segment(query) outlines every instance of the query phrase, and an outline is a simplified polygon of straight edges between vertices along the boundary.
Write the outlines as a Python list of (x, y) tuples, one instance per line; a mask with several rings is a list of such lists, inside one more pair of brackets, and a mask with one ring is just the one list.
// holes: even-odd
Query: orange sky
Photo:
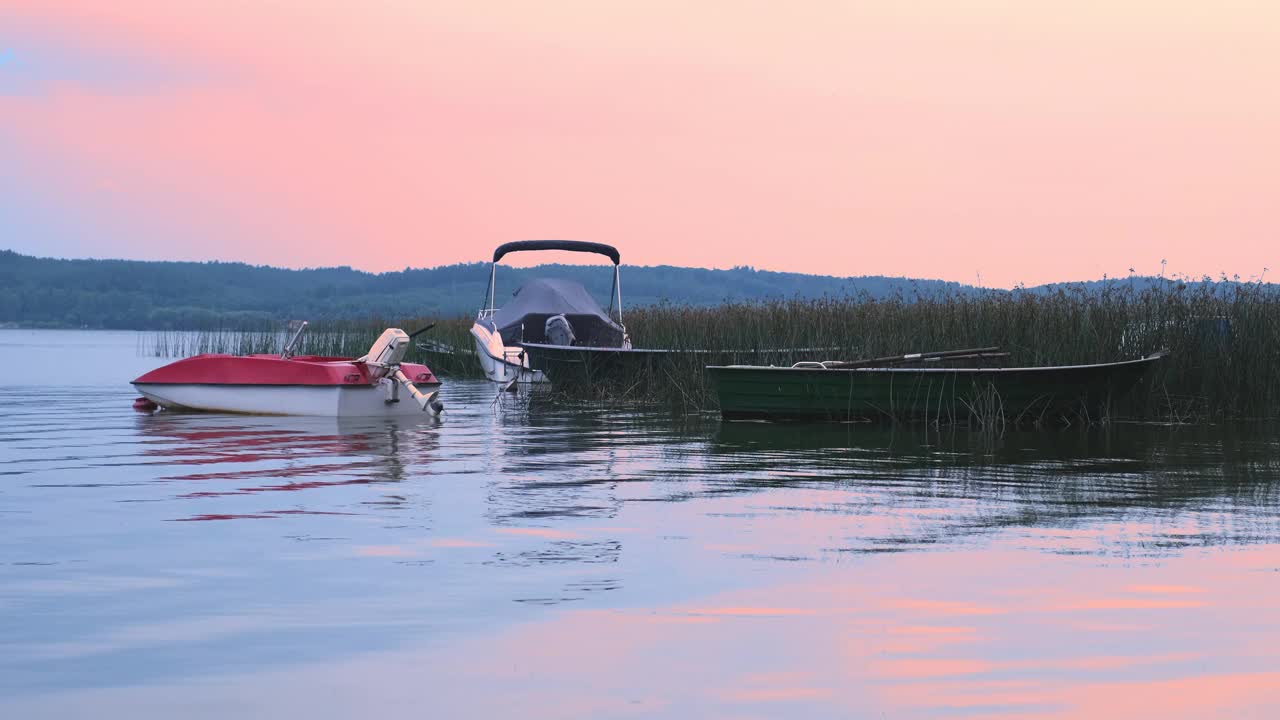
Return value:
[(816, 2), (486, 3), (160, 0), (101, 2), (0, 0), (0, 209), (0, 246), (43, 255), (237, 260), (293, 266), (345, 264), (375, 270), (482, 260), (503, 240), (563, 236), (617, 244), (628, 264), (733, 265), (844, 275), (881, 274), (935, 277), (998, 286), (1160, 271), (1256, 276), (1280, 262), (1275, 197), (1280, 176), (1280, 3), (1167, 0)]

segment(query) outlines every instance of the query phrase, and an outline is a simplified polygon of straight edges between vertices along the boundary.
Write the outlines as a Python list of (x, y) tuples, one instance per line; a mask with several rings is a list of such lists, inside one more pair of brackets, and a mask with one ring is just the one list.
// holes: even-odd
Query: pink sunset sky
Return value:
[(347, 265), (374, 270), (485, 260), (499, 242), (528, 238), (575, 238), (616, 244), (627, 263), (759, 268), (840, 275), (886, 274), (948, 279), (996, 286), (1159, 272), (1164, 258), (1170, 273), (1259, 276), (1267, 266), (1280, 271), (1280, 3), (1202, 0), (825, 2), (533, 2), (122, 0), (0, 0), (0, 247), (49, 256), (236, 260), (287, 266)]

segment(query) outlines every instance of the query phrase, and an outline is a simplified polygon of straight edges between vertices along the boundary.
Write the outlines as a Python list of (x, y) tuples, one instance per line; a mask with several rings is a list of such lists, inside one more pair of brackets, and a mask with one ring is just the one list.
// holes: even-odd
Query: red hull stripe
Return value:
[[(238, 356), (215, 354), (203, 354), (177, 361), (151, 371), (135, 379), (134, 384), (244, 385), (345, 386), (369, 386), (371, 382), (365, 365), (348, 359), (309, 357), (298, 357), (286, 361), (271, 355)], [(438, 380), (425, 365), (402, 362), (400, 368), (411, 381), (427, 385), (439, 384)]]

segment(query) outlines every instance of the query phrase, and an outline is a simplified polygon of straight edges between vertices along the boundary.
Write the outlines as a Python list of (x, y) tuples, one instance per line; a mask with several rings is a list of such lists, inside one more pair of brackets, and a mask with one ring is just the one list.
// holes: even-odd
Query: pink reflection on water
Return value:
[(894, 609), (909, 611), (920, 611), (943, 616), (999, 615), (1005, 613), (1006, 609), (992, 606), (962, 602), (918, 599), (902, 599), (888, 602), (889, 606)]
[(918, 625), (904, 625), (888, 628), (888, 632), (892, 634), (915, 635), (926, 635), (930, 636), (943, 635), (949, 636), (970, 635), (976, 633), (976, 628), (963, 626), (940, 626)]
[(417, 554), (412, 551), (404, 547), (393, 545), (372, 545), (368, 546), (358, 546), (354, 548), (355, 555), (365, 557), (411, 557)]
[[(180, 684), (171, 688), (173, 704), (249, 700), (285, 716), (301, 711), (396, 716), (411, 708), (431, 717), (595, 718), (603, 717), (932, 717), (946, 713), (970, 717), (1090, 718), (1097, 717), (1270, 717), (1280, 700), (1280, 673), (1257, 670), (1280, 666), (1273, 611), (1280, 572), (1239, 572), (1276, 562), (1280, 547), (1181, 556), (1145, 566), (1110, 565), (1095, 558), (1061, 558), (1047, 566), (1041, 553), (980, 551), (872, 556), (857, 564), (815, 563), (800, 568), (785, 582), (775, 576), (752, 586), (699, 598), (637, 607), (562, 610), (480, 634), (441, 637), (397, 650), (236, 677), (220, 685)], [(1202, 605), (1154, 612), (1140, 607), (1116, 607), (1103, 601), (1137, 594), (1134, 588), (1197, 588)], [(271, 698), (308, 698), (304, 688), (326, 687), (323, 705), (272, 704)], [(448, 677), (423, 698), (422, 678)], [(993, 572), (1004, 572), (1008, 589), (986, 582)], [(722, 556), (707, 552), (705, 562), (722, 562)]]
[(1202, 593), (1206, 592), (1206, 588), (1202, 587), (1185, 585), (1132, 585), (1123, 589), (1129, 592), (1139, 593), (1168, 594)]
[[(1111, 683), (1091, 683), (1075, 689), (1070, 694), (1078, 706), (1072, 710), (1082, 716), (1115, 716), (1177, 718), (1236, 717), (1272, 717), (1276, 706), (1280, 701), (1280, 672), (1265, 671), (1240, 673), (1185, 676), (1148, 683), (1121, 682)], [(1270, 712), (1259, 712), (1266, 707), (1272, 708)]]
[(1131, 598), (1097, 598), (1055, 606), (1047, 609), (1072, 611), (1081, 610), (1143, 610), (1193, 608), (1205, 607), (1207, 603), (1194, 600), (1166, 600)]
[(529, 536), (555, 540), (566, 539), (577, 539), (581, 537), (580, 533), (543, 528), (523, 527), (521, 528), (499, 528), (496, 532), (513, 535)]
[(919, 659), (907, 659), (876, 661), (871, 664), (875, 675), (899, 679), (914, 679), (958, 675), (975, 674), (993, 671), (996, 666), (991, 662), (969, 659), (921, 658)]
[(245, 519), (274, 519), (282, 516), (293, 515), (318, 515), (322, 516), (347, 515), (353, 515), (353, 513), (330, 511), (313, 511), (293, 509), (289, 510), (270, 510), (259, 513), (214, 513), (194, 515), (189, 517), (172, 519), (173, 522), (207, 521)]
[(815, 610), (802, 608), (768, 607), (710, 607), (708, 608), (696, 608), (687, 611), (696, 615), (749, 617), (778, 617), (808, 615), (818, 614)]
[[(480, 647), (455, 649), (471, 664), (498, 654), (532, 673), (526, 682), (572, 676), (585, 687), (607, 686), (624, 676), (640, 696), (657, 697), (677, 708), (691, 703), (729, 716), (743, 705), (783, 706), (796, 716), (866, 715), (911, 716), (964, 708), (965, 716), (1070, 717), (1116, 715), (1116, 693), (1147, 697), (1181, 688), (1235, 688), (1244, 693), (1241, 708), (1267, 704), (1265, 679), (1247, 674), (1201, 675), (1207, 664), (1230, 642), (1230, 653), (1272, 663), (1278, 655), (1273, 646), (1250, 647), (1251, 628), (1266, 618), (1248, 609), (1266, 604), (1280, 583), (1275, 573), (1240, 574), (1236, 566), (1213, 557), (1185, 556), (1146, 566), (1110, 566), (1093, 558), (1060, 559), (1046, 572), (1036, 552), (964, 552), (876, 556), (854, 567), (829, 564), (810, 565), (797, 581), (747, 588), (694, 602), (644, 610), (566, 611), (533, 628), (511, 632)], [(1150, 716), (1152, 707), (1179, 717), (1196, 715), (1166, 699), (1148, 705), (1126, 703), (1129, 715)], [(996, 572), (1018, 580), (1003, 588), (983, 580)], [(1248, 550), (1256, 566), (1278, 550)], [(1190, 706), (1203, 710), (1220, 706), (1207, 700)], [(548, 654), (542, 648), (553, 641), (558, 647)], [(1219, 698), (1227, 708), (1237, 700)], [(704, 546), (708, 558), (721, 557)]]
[(719, 698), (732, 703), (773, 703), (830, 699), (836, 695), (836, 688), (821, 686), (823, 678), (816, 673), (799, 671), (752, 673), (741, 677), (738, 686), (723, 689), (715, 693)]
[(443, 548), (481, 548), (491, 547), (495, 546), (491, 543), (460, 538), (436, 538), (429, 542), (430, 547)]

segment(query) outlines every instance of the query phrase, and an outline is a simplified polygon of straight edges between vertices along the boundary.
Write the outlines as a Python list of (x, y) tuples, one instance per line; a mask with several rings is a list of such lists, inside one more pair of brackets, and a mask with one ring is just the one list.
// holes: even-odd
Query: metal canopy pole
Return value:
[(487, 302), (483, 304), (481, 313), (483, 316), (484, 310), (493, 310), (495, 288), (496, 262), (491, 264), (490, 287)]
[(618, 276), (617, 278), (616, 265), (615, 268), (615, 272), (613, 276), (610, 294), (610, 304), (608, 307), (608, 311), (612, 313), (614, 306), (616, 291)]
[[(618, 306), (618, 321), (621, 326), (623, 323), (623, 313), (620, 283), (620, 266), (615, 264), (614, 271), (614, 285)], [(612, 304), (613, 298), (611, 298), (611, 306)]]

